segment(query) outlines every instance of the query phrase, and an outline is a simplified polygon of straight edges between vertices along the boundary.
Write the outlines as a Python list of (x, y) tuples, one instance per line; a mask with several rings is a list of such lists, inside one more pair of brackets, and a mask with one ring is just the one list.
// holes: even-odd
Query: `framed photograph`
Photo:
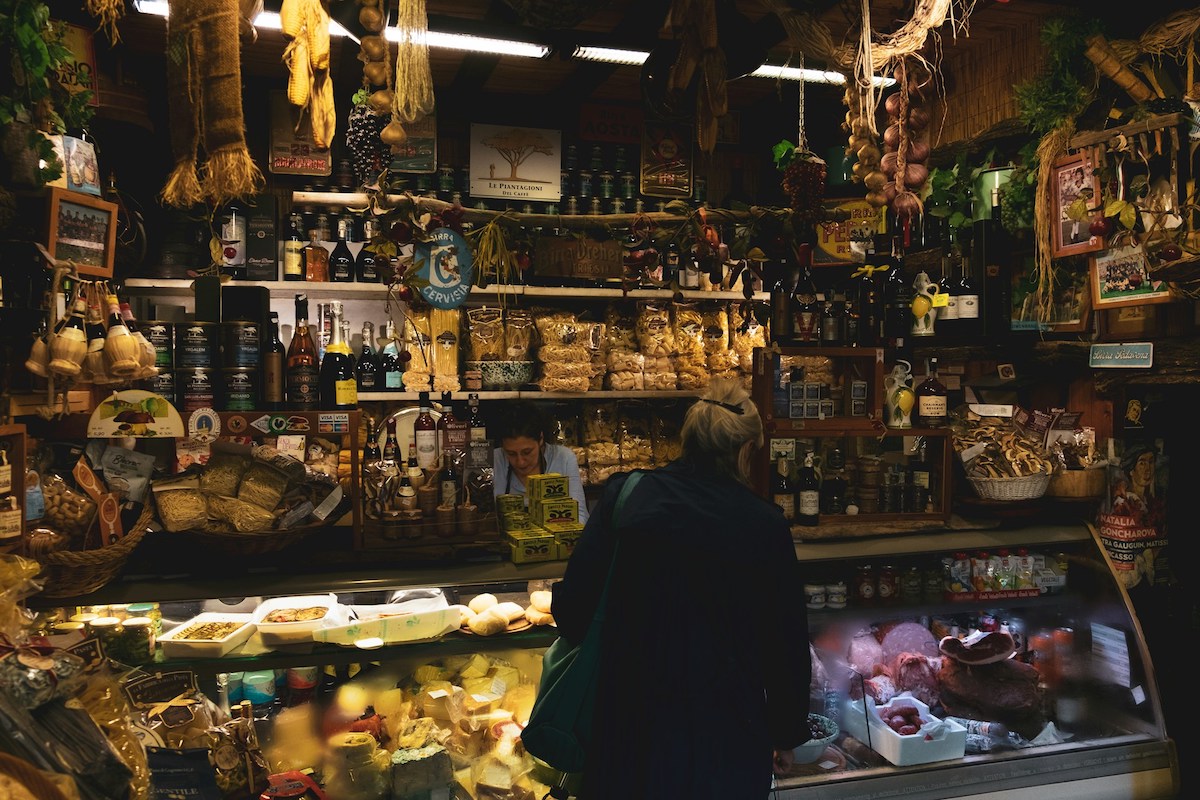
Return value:
[(47, 250), (58, 261), (72, 261), (80, 274), (112, 278), (116, 239), (117, 205), (99, 198), (55, 187), (48, 187)]
[(1130, 246), (1106, 250), (1090, 258), (1091, 293), (1093, 306), (1098, 309), (1171, 302), (1172, 296), (1166, 280), (1153, 280), (1149, 272), (1147, 256), (1143, 248)]
[(1058, 258), (1073, 255), (1094, 252), (1104, 248), (1103, 237), (1089, 234), (1089, 220), (1070, 219), (1067, 213), (1073, 202), (1081, 198), (1091, 207), (1098, 204), (1101, 194), (1101, 184), (1090, 163), (1082, 152), (1060, 158), (1054, 162), (1052, 185), (1053, 257)]
[(1043, 333), (1082, 333), (1090, 330), (1092, 321), (1091, 280), (1089, 266), (1084, 258), (1060, 260), (1053, 263), (1053, 298), (1048, 307), (1042, 306), (1034, 260), (1031, 254), (1014, 264), (1011, 297), (1012, 302), (1010, 324), (1012, 331), (1037, 331)]

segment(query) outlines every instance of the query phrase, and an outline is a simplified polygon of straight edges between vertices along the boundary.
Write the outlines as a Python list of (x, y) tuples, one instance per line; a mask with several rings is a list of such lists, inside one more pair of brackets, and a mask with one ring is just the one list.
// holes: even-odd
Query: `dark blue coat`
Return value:
[(645, 473), (624, 504), (616, 535), (608, 524), (625, 475), (611, 477), (568, 563), (563, 580), (554, 586), (553, 613), (562, 636), (579, 643), (589, 627), (619, 536), (620, 544), (603, 632), (602, 669), (596, 704), (592, 753), (584, 778), (584, 798), (727, 800), (766, 798), (770, 786), (773, 748), (790, 748), (807, 740), (810, 672), (808, 626), (793, 541), (781, 511), (741, 484), (678, 461), (662, 469)]

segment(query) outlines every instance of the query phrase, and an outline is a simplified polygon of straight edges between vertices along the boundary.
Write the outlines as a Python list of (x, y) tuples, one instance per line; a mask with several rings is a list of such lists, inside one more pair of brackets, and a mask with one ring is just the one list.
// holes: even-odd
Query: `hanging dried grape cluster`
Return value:
[(930, 153), (928, 142), (928, 127), (930, 115), (924, 103), (924, 91), (931, 83), (932, 77), (926, 68), (901, 60), (892, 73), (901, 88), (884, 101), (889, 123), (883, 134), (884, 152), (880, 164), (883, 173), (890, 179), (881, 190), (887, 203), (899, 219), (907, 219), (921, 215), (922, 205), (919, 194), (929, 177), (929, 170), (926, 163)]
[(346, 144), (351, 154), (356, 180), (360, 186), (369, 186), (377, 180), (387, 163), (390, 149), (380, 138), (381, 133), (391, 120), (391, 115), (376, 112), (367, 103), (359, 103), (352, 108), (349, 115), (346, 132)]
[(824, 160), (811, 153), (798, 151), (793, 148), (787, 160), (781, 158), (776, 161), (783, 168), (782, 187), (790, 199), (795, 224), (803, 226), (812, 226), (821, 221), (825, 214), (823, 204), (827, 173), (827, 166)]

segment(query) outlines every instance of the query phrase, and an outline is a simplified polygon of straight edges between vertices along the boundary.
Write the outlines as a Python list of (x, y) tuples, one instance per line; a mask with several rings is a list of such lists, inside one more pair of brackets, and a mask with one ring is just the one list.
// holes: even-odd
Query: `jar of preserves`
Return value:
[(900, 589), (899, 578), (893, 566), (885, 565), (879, 569), (877, 584), (877, 594), (879, 603), (883, 605), (890, 605), (898, 602)]
[(877, 586), (878, 578), (874, 567), (868, 563), (857, 567), (854, 583), (854, 603), (861, 606), (874, 606), (877, 600)]
[(919, 568), (914, 565), (909, 568), (903, 575), (901, 579), (900, 592), (900, 597), (905, 604), (917, 604), (921, 602), (923, 593), (923, 576)]

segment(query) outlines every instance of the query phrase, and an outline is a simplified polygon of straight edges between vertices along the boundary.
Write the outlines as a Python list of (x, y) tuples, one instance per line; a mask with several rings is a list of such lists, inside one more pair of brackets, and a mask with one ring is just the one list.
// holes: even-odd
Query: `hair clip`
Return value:
[(719, 406), (729, 411), (738, 415), (745, 415), (745, 410), (742, 406), (708, 398), (700, 398), (700, 401), (703, 402)]

